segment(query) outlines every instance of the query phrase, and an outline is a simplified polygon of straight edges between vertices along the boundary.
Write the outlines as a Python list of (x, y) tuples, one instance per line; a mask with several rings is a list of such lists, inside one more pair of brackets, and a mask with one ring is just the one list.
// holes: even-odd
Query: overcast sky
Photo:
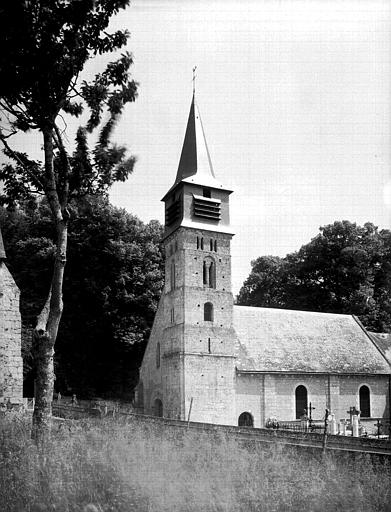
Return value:
[(192, 66), (197, 65), (196, 93), (216, 177), (235, 192), (231, 196), (231, 221), (236, 233), (232, 245), (233, 288), (235, 294), (250, 271), (250, 261), (258, 256), (270, 254), (282, 256), (298, 248), (317, 234), (319, 226), (338, 220), (346, 219), (362, 224), (369, 220), (384, 229), (391, 226), (390, 181), (390, 124), (391, 2), (378, 0), (204, 0), (133, 0), (131, 6), (115, 20), (117, 28), (127, 27), (132, 35), (128, 45), (135, 58), (133, 75), (140, 84), (138, 101), (128, 107), (116, 131), (116, 140), (127, 145), (139, 159), (135, 171), (126, 184), (115, 184), (111, 194), (112, 202), (139, 216), (144, 222), (154, 218), (163, 222), (163, 205), (160, 201), (175, 179), (192, 93)]

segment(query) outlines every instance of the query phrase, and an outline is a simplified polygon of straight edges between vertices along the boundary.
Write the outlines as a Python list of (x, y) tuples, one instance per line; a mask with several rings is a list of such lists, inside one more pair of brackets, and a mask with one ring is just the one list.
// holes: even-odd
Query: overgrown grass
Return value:
[(181, 512), (248, 511), (336, 511), (375, 512), (391, 510), (390, 463), (375, 464), (368, 458), (317, 457), (304, 452), (298, 453), (280, 445), (249, 444), (245, 446), (233, 438), (219, 434), (166, 428), (159, 423), (127, 423), (94, 421), (66, 423), (55, 431), (51, 443), (40, 453), (29, 438), (29, 418), (16, 416), (0, 419), (0, 508), (2, 512), (82, 511), (86, 512), (177, 511)]

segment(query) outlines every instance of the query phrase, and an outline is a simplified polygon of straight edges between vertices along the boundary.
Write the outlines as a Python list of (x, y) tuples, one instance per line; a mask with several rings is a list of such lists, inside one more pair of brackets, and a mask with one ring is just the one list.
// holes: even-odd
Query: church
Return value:
[(351, 407), (361, 410), (361, 418), (389, 418), (390, 365), (373, 338), (355, 316), (314, 312), (235, 306), (231, 289), (231, 265), (230, 246), (233, 235), (230, 225), (229, 200), (231, 191), (216, 179), (211, 160), (199, 111), (193, 94), (182, 150), (175, 182), (162, 199), (165, 205), (165, 284), (142, 363), (137, 391), (137, 403), (144, 413), (171, 418), (218, 424), (264, 427), (270, 417), (284, 422), (299, 419), (310, 404), (315, 408), (313, 419), (322, 418), (327, 407), (337, 419), (346, 418)]

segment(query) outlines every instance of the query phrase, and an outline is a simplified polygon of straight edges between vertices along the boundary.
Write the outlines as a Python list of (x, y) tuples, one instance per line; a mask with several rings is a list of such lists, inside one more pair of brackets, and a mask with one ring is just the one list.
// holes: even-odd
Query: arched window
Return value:
[(213, 304), (209, 302), (208, 302), (204, 304), (204, 321), (213, 321)]
[(253, 417), (249, 412), (244, 412), (242, 413), (241, 413), (238, 419), (238, 426), (251, 427), (253, 427), (254, 426)]
[(160, 366), (160, 357), (161, 359), (160, 352), (160, 344), (158, 341), (156, 351), (156, 367), (159, 368)]
[(296, 388), (295, 394), (296, 410), (296, 419), (300, 419), (303, 415), (307, 414), (308, 402), (308, 398), (306, 386), (300, 385)]
[(160, 399), (156, 399), (154, 403), (154, 415), (158, 417), (163, 417), (163, 405), (161, 400)]
[(202, 236), (200, 240), (200, 245), (202, 251), (204, 248), (204, 241)]
[(370, 391), (368, 387), (369, 386), (364, 385), (360, 387), (359, 392), (359, 401), (360, 405), (359, 406), (361, 413), (361, 417), (369, 417), (371, 416), (370, 411)]

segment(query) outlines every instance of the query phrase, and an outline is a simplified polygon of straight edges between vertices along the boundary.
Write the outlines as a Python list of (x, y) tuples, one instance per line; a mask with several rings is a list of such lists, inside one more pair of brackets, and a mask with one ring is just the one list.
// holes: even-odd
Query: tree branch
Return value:
[(35, 187), (42, 190), (45, 190), (44, 184), (40, 181), (38, 177), (31, 171), (29, 167), (25, 165), (25, 164), (15, 151), (11, 148), (6, 140), (9, 137), (4, 137), (4, 136), (1, 130), (0, 131), (0, 139), (9, 153), (11, 153), (13, 156), (25, 170), (31, 179)]

